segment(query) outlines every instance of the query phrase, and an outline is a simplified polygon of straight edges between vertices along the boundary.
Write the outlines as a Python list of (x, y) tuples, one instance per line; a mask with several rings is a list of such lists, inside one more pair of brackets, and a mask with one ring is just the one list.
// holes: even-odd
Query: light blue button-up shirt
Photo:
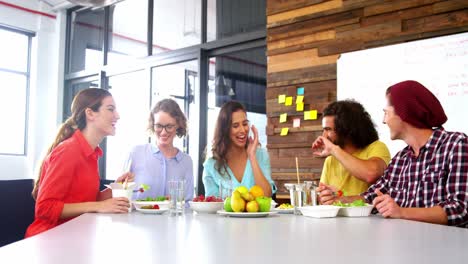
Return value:
[[(205, 196), (219, 196), (219, 187), (222, 186), (222, 192), (226, 192), (228, 190), (232, 190), (239, 186), (245, 186), (250, 189), (255, 183), (254, 176), (250, 160), (247, 161), (243, 176), (240, 183), (233, 174), (230, 168), (227, 165), (227, 168), (229, 175), (221, 175), (215, 168), (216, 161), (212, 158), (208, 158), (204, 163), (203, 182), (205, 189)], [(271, 177), (271, 169), (269, 157), (267, 150), (263, 148), (257, 148), (256, 157), (261, 170), (272, 188), (272, 193), (276, 193), (276, 187)]]
[(179, 150), (175, 157), (171, 158), (166, 158), (156, 145), (152, 144), (136, 145), (131, 151), (127, 162), (131, 162), (130, 172), (135, 173), (135, 181), (138, 187), (141, 184), (146, 184), (150, 186), (150, 189), (142, 193), (138, 192), (134, 194), (133, 199), (143, 199), (147, 197), (167, 196), (169, 193), (167, 182), (172, 179), (185, 179), (185, 200), (188, 201), (192, 200), (194, 195), (193, 168), (193, 162), (190, 156)]

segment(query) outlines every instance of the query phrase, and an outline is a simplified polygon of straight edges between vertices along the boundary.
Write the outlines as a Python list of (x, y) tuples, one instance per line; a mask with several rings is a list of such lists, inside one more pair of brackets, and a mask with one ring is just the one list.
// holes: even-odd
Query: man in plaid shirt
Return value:
[(463, 227), (468, 227), (468, 137), (462, 133), (445, 131), (441, 126), (446, 122), (447, 118), (439, 101), (429, 90), (419, 83), (414, 81), (405, 81), (387, 88), (387, 105), (384, 109), (384, 123), (388, 125), (392, 140), (399, 139), (404, 140), (408, 145), (393, 157), (383, 176), (365, 192), (358, 196), (336, 197), (337, 187), (322, 184), (318, 189), (320, 193), (320, 199), (323, 204), (330, 204), (338, 200), (347, 203), (359, 199), (365, 199), (368, 203), (372, 203), (375, 207), (384, 217), (397, 218)]

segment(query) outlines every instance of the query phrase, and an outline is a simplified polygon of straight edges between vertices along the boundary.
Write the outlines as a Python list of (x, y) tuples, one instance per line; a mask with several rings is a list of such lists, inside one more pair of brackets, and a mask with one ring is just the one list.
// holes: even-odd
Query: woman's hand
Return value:
[(249, 136), (249, 144), (247, 150), (247, 152), (249, 159), (254, 158), (256, 155), (256, 150), (259, 143), (258, 136), (258, 131), (254, 125), (252, 125), (251, 128), (253, 135), (253, 137)]
[(131, 172), (127, 172), (125, 173), (119, 177), (117, 178), (115, 182), (118, 183), (118, 182), (122, 182), (122, 183), (126, 181), (129, 182), (133, 182), (135, 178), (135, 174)]
[(97, 202), (97, 208), (96, 212), (99, 213), (128, 213), (128, 209), (130, 208), (130, 204), (129, 200), (125, 197), (115, 197), (117, 198), (112, 198), (99, 202)]

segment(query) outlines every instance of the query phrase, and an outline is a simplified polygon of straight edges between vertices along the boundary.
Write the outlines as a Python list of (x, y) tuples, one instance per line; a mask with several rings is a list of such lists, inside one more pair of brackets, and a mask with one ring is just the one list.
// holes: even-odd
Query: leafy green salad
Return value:
[(364, 200), (360, 199), (361, 200), (357, 200), (351, 203), (343, 203), (340, 201), (334, 202), (333, 205), (343, 207), (360, 207), (365, 206), (367, 205)]
[(165, 196), (158, 196), (156, 197), (147, 197), (143, 199), (137, 199), (137, 201), (164, 201), (169, 199)]

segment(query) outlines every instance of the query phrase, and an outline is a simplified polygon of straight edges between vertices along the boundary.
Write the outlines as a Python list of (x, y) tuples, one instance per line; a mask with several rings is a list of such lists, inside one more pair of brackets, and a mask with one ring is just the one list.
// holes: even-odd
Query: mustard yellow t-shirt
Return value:
[[(351, 175), (334, 156), (329, 156), (325, 160), (321, 176), (320, 182), (334, 186), (343, 191), (347, 196), (352, 195), (358, 195), (367, 190), (369, 186), (369, 184)], [(381, 158), (387, 165), (391, 159), (389, 151), (386, 145), (378, 140), (372, 143), (365, 148), (354, 153), (353, 156), (360, 159), (365, 160), (375, 157)]]

